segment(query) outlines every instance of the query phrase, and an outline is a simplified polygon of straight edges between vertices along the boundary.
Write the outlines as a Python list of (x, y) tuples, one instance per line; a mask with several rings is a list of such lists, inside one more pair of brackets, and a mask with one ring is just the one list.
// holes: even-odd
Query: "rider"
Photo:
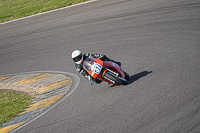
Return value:
[(79, 50), (76, 50), (72, 52), (72, 59), (74, 60), (76, 68), (76, 71), (83, 75), (85, 78), (91, 81), (94, 80), (97, 84), (98, 82), (98, 84), (102, 82), (102, 81), (96, 78), (95, 80), (92, 76), (91, 78), (90, 74), (87, 71), (83, 69), (83, 63), (86, 58), (90, 56), (96, 58), (101, 59), (103, 61), (110, 61), (115, 63), (119, 65), (120, 67), (121, 65), (121, 63), (119, 62), (117, 62), (109, 58), (105, 55), (97, 54), (92, 54), (88, 53), (82, 54), (83, 53)]

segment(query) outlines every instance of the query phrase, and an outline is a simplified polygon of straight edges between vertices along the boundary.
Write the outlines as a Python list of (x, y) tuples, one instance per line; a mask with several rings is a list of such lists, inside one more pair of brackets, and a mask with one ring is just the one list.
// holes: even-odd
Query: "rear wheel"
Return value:
[(118, 84), (123, 85), (127, 85), (128, 83), (129, 82), (125, 79), (121, 77), (117, 77), (110, 72), (106, 72), (104, 75), (104, 76), (117, 83)]

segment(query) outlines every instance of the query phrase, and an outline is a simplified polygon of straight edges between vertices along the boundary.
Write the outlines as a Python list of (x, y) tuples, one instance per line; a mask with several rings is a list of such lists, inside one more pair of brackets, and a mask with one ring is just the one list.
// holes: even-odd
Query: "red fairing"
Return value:
[(121, 76), (121, 77), (125, 78), (125, 75), (123, 71), (120, 66), (112, 62), (108, 61), (104, 61), (104, 62), (103, 66), (107, 66), (111, 68), (112, 71), (118, 72)]
[[(125, 75), (123, 71), (119, 65), (113, 62), (105, 61), (104, 62), (101, 60), (96, 58), (88, 57), (84, 62), (83, 64), (88, 73), (94, 78), (98, 78), (100, 80), (107, 82), (111, 84), (117, 84), (116, 82), (114, 83), (112, 81), (108, 80), (105, 78), (104, 77), (104, 75), (108, 70), (109, 72), (109, 69), (119, 74), (120, 77), (125, 78)], [(101, 75), (100, 75), (101, 69), (104, 67), (108, 67), (108, 69), (105, 69), (102, 73), (102, 75)], [(103, 76), (102, 78), (101, 76), (102, 76)]]

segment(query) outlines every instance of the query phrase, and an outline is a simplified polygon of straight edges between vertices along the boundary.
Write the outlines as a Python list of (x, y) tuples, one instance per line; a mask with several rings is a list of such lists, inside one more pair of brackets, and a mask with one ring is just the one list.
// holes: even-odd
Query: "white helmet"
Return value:
[(83, 60), (82, 52), (80, 50), (76, 50), (72, 52), (72, 58), (76, 64), (81, 64)]

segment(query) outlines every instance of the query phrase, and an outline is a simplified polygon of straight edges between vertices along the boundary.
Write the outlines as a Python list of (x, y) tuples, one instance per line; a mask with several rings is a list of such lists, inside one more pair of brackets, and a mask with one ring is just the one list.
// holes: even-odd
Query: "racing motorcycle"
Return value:
[[(83, 64), (84, 69), (85, 69), (95, 80), (96, 78), (100, 80), (108, 83), (114, 85), (118, 84), (121, 85), (127, 85), (128, 83), (129, 75), (121, 69), (121, 67), (117, 64), (113, 62), (107, 61), (103, 61), (97, 58), (94, 58), (90, 56), (87, 58), (86, 58)], [(91, 82), (91, 86), (94, 82), (94, 80), (92, 84)]]

